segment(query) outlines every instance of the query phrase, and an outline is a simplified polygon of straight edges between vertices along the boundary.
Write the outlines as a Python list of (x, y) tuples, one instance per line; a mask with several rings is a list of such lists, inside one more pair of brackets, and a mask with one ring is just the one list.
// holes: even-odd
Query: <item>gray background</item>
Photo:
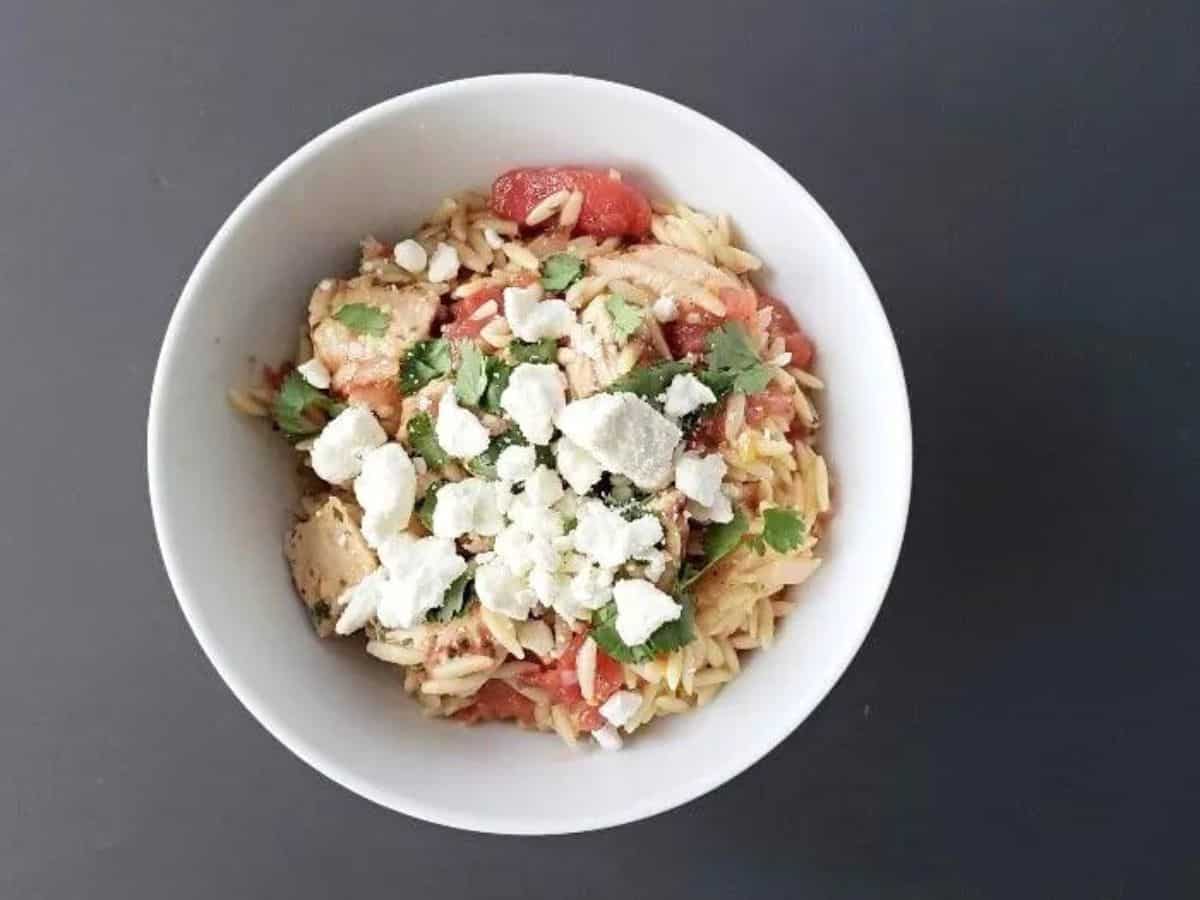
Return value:
[[(1200, 891), (1195, 812), (1198, 784), (1196, 523), (1200, 500), (1197, 250), (1197, 4), (1110, 2), (769, 2), (431, 3), (38, 2), (0, 3), (0, 562), (7, 616), (0, 634), (0, 898), (421, 897), (1188, 897)], [(608, 76), (678, 98), (741, 132), (798, 176), (842, 227), (873, 277), (896, 330), (910, 382), (916, 429), (915, 494), (907, 543), (888, 602), (862, 653), (816, 714), (767, 759), (727, 786), (683, 809), (634, 826), (569, 838), (511, 839), (456, 833), (376, 809), (306, 769), (246, 714), (205, 661), (176, 607), (154, 544), (145, 486), (144, 420), (155, 355), (177, 294), (208, 238), (251, 185), (301, 142), (352, 112), (403, 90), (468, 74), (540, 69)]]

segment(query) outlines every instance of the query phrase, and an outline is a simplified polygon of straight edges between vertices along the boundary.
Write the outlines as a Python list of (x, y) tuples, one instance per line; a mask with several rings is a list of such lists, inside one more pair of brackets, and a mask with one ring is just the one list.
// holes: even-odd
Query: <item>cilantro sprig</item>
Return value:
[(449, 462), (449, 457), (437, 442), (434, 423), (428, 413), (420, 412), (413, 416), (408, 425), (407, 434), (410, 445), (414, 451), (422, 457), (430, 468), (441, 468)]
[(349, 303), (342, 306), (335, 312), (333, 317), (354, 332), (380, 338), (385, 335), (391, 322), (391, 311), (362, 303)]
[(582, 276), (584, 263), (582, 259), (572, 254), (563, 252), (551, 255), (543, 262), (541, 282), (543, 288), (550, 291), (561, 291), (566, 289)]
[(692, 584), (717, 563), (736, 549), (749, 528), (749, 522), (744, 512), (739, 508), (728, 523), (714, 523), (707, 526), (703, 540), (704, 556), (703, 563), (697, 568), (686, 568), (680, 577), (681, 586), (685, 588)]
[(634, 394), (652, 403), (656, 403), (656, 398), (666, 391), (672, 380), (676, 375), (691, 371), (691, 365), (682, 361), (667, 361), (644, 367), (638, 367), (610, 384), (606, 390), (616, 393), (626, 392)]
[(319, 433), (323, 427), (304, 415), (311, 410), (320, 410), (331, 416), (336, 416), (344, 409), (344, 405), (334, 400), (327, 394), (308, 383), (296, 370), (288, 373), (275, 397), (272, 410), (274, 419), (280, 430), (293, 439), (299, 439)]
[(425, 621), (446, 623), (460, 615), (465, 611), (466, 603), (468, 596), (467, 588), (474, 576), (474, 566), (468, 565), (467, 569), (450, 584), (446, 590), (442, 604), (427, 613)]
[(730, 390), (744, 394), (753, 394), (765, 389), (771, 378), (771, 372), (760, 360), (743, 327), (736, 323), (727, 323), (709, 333), (707, 340), (707, 370), (700, 378), (720, 396)]
[(622, 296), (618, 294), (611, 294), (605, 301), (605, 308), (611, 319), (614, 332), (620, 342), (624, 344), (642, 325), (644, 314), (644, 310), (632, 304)]
[(484, 354), (473, 341), (460, 341), (459, 346), (459, 365), (455, 385), (455, 390), (459, 400), (466, 405), (475, 406), (479, 404), (486, 391), (488, 377)]
[(509, 357), (514, 365), (525, 363), (546, 364), (555, 363), (557, 352), (557, 341), (552, 338), (545, 338), (535, 342), (529, 342), (518, 340), (512, 341), (507, 348)]
[(421, 340), (410, 349), (401, 366), (399, 381), (401, 391), (406, 394), (412, 394), (435, 379), (449, 374), (453, 366), (450, 344), (444, 338)]
[(695, 634), (693, 605), (689, 596), (681, 594), (675, 598), (683, 606), (679, 619), (662, 625), (643, 643), (632, 647), (622, 641), (616, 629), (617, 609), (614, 600), (593, 613), (590, 634), (600, 648), (613, 659), (627, 663), (637, 663), (648, 662), (682, 647), (692, 641)]

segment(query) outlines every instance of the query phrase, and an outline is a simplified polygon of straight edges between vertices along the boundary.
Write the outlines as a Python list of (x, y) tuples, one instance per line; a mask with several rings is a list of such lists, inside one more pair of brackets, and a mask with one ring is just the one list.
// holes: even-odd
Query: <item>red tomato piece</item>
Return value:
[(812, 342), (802, 331), (788, 307), (780, 300), (764, 293), (761, 297), (764, 306), (771, 308), (773, 312), (771, 322), (768, 328), (768, 334), (771, 338), (782, 337), (786, 351), (792, 354), (791, 364), (806, 370), (811, 365), (815, 352), (815, 348)]
[(731, 288), (722, 288), (719, 292), (719, 296), (726, 308), (727, 319), (740, 322), (748, 326), (752, 325), (758, 308), (754, 292), (750, 291)]
[[(502, 303), (503, 289), (497, 285), (480, 290), (453, 304), (451, 308), (454, 320), (443, 327), (442, 335), (450, 339), (474, 338), (478, 336), (483, 327), (498, 314)], [(497, 313), (479, 318), (473, 318), (476, 312), (487, 303), (494, 300), (497, 305)]]
[(745, 416), (747, 421), (753, 425), (758, 425), (765, 419), (769, 417), (778, 417), (788, 424), (796, 413), (791, 397), (783, 392), (774, 382), (765, 391), (747, 396)]
[(577, 167), (539, 167), (515, 169), (504, 173), (494, 181), (491, 203), (493, 209), (502, 216), (523, 223), (531, 210), (544, 199), (560, 190), (581, 190), (584, 198), (576, 228), (580, 232), (598, 237), (621, 235), (640, 237), (650, 231), (651, 209), (646, 197), (639, 191), (620, 180), (610, 178), (606, 170)]
[(580, 730), (590, 732), (599, 729), (605, 725), (606, 721), (596, 707), (589, 706), (585, 706), (579, 711), (578, 718), (578, 726)]
[[(545, 669), (522, 676), (523, 680), (550, 693), (556, 702), (568, 704), (581, 704), (583, 700), (576, 669), (578, 651), (588, 636), (585, 632), (574, 635), (561, 656)], [(601, 704), (620, 688), (623, 682), (623, 669), (620, 663), (598, 649), (594, 687), (595, 704)]]
[(490, 680), (480, 689), (473, 704), (456, 714), (455, 718), (472, 724), (483, 721), (515, 719), (525, 724), (532, 724), (534, 720), (534, 709), (531, 701), (501, 681)]
[(284, 362), (277, 368), (267, 365), (262, 366), (262, 375), (264, 382), (274, 390), (278, 391), (282, 385), (283, 382), (294, 367), (293, 363), (289, 362)]

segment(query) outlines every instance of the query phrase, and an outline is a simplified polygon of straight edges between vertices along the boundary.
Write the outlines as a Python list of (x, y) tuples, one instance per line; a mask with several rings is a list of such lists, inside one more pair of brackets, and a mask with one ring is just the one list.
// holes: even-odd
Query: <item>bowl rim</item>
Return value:
[[(912, 426), (908, 391), (895, 338), (877, 294), (859, 258), (836, 224), (803, 186), (779, 164), (741, 135), (686, 105), (646, 90), (610, 80), (568, 74), (531, 72), (482, 75), (432, 84), (386, 99), (345, 118), (306, 142), (275, 166), (234, 208), (208, 243), (189, 276), (171, 315), (156, 363), (147, 417), (147, 474), (154, 529), (168, 578), (181, 610), (210, 664), (249, 713), (286, 748), (326, 778), (382, 807), (443, 826), (484, 833), (519, 835), (567, 834), (618, 826), (661, 814), (695, 800), (741, 774), (773, 750), (811, 715), (832, 689), (858, 653), (879, 612), (895, 573), (910, 511), (912, 476)], [(619, 812), (604, 814), (577, 812), (550, 827), (514, 816), (461, 814), (385, 791), (343, 767), (339, 761), (314, 747), (272, 712), (224, 658), (223, 651), (197, 615), (182, 576), (178, 550), (168, 529), (164, 493), (169, 467), (160, 451), (165, 371), (178, 350), (185, 310), (195, 303), (201, 275), (212, 266), (238, 225), (278, 184), (343, 136), (374, 120), (429, 99), (503, 85), (518, 88), (540, 83), (620, 93), (640, 102), (660, 105), (664, 111), (742, 146), (829, 230), (840, 252), (850, 255), (859, 285), (873, 301), (869, 311), (890, 339), (890, 352), (877, 362), (900, 388), (901, 490), (902, 504), (881, 548), (889, 555), (878, 594), (839, 661), (828, 669), (824, 682), (791, 707), (780, 707), (742, 752), (713, 765), (705, 777), (667, 788)]]

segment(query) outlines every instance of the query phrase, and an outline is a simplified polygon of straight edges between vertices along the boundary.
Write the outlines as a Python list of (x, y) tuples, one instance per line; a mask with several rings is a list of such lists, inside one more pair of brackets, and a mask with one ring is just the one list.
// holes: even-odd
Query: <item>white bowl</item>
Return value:
[[(859, 647), (880, 607), (897, 559), (907, 514), (911, 474), (911, 434), (906, 392), (896, 346), (873, 288), (850, 247), (817, 203), (780, 167), (739, 136), (688, 108), (643, 91), (607, 82), (560, 75), (509, 75), (469, 79), (422, 89), (369, 108), (315, 138), (272, 171), (235, 210), (210, 243), (188, 281), (167, 330), (155, 377), (148, 423), (148, 473), (153, 512), (164, 561), (184, 614), (213, 665), (252, 714), (290, 750), (334, 781), (386, 807), (441, 824), (485, 832), (551, 834), (613, 826), (662, 812), (710, 791), (754, 763), (797, 727), (831, 688)], [(828, 562), (798, 593), (800, 605), (781, 625), (774, 647), (749, 658), (743, 672), (701, 711), (654, 722), (617, 753), (567, 749), (557, 738), (497, 724), (472, 728), (425, 719), (400, 689), (394, 668), (367, 658), (355, 641), (318, 641), (296, 599), (280, 547), (296, 495), (289, 450), (266, 428), (229, 410), (225, 390), (252, 378), (251, 356), (268, 363), (291, 357), (308, 292), (319, 278), (352, 268), (357, 239), (366, 232), (392, 237), (414, 227), (442, 196), (466, 187), (486, 187), (497, 173), (515, 165), (565, 162), (615, 166), (657, 195), (680, 198), (704, 210), (729, 211), (746, 244), (767, 262), (766, 287), (786, 300), (818, 348), (819, 373), (826, 383), (822, 445), (834, 475), (836, 513), (822, 551)]]

